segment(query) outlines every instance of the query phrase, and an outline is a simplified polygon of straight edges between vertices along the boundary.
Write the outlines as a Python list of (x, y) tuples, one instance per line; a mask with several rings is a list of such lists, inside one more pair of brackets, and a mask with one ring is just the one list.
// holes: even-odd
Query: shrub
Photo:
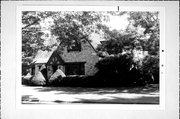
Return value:
[(129, 86), (141, 84), (139, 83), (140, 75), (140, 71), (134, 67), (136, 66), (136, 65), (133, 60), (133, 56), (130, 54), (122, 54), (124, 55), (120, 55), (112, 57), (108, 57), (101, 60), (96, 64), (96, 66), (99, 70), (97, 74), (95, 75), (97, 79), (101, 81), (101, 83), (104, 83), (104, 85), (117, 86)]
[(116, 74), (125, 73), (129, 72), (131, 67), (133, 63), (133, 60), (131, 55), (129, 54), (123, 54), (125, 55), (121, 55), (112, 57), (107, 57), (99, 61), (96, 65), (96, 66), (99, 70), (99, 72), (106, 72)]
[(46, 80), (42, 73), (39, 71), (38, 73), (34, 75), (32, 79), (31, 78), (32, 85), (41, 86), (46, 85)]
[(37, 86), (42, 86), (46, 85), (46, 80), (42, 74), (43, 73), (39, 72), (35, 75), (33, 75), (33, 76), (28, 73), (26, 76), (22, 77), (22, 84), (24, 85)]
[(30, 73), (28, 73), (24, 76), (22, 76), (22, 84), (25, 85), (31, 85), (32, 82), (31, 81), (33, 77)]
[(29, 69), (29, 65), (28, 65), (24, 63), (22, 63), (22, 75), (26, 75), (27, 74)]
[(78, 87), (86, 87), (90, 86), (91, 77), (93, 76), (68, 76), (66, 77), (59, 77), (55, 80), (54, 80), (53, 84), (50, 85), (57, 86), (63, 86)]
[(32, 85), (32, 81), (31, 83), (32, 77), (27, 79), (27, 78), (22, 77), (22, 84), (25, 85)]
[(147, 83), (159, 83), (159, 56), (146, 56), (144, 59), (140, 68), (142, 75), (143, 80)]

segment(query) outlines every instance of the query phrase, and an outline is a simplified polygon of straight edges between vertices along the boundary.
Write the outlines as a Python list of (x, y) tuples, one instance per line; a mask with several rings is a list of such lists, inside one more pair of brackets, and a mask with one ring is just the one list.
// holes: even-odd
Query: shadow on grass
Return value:
[(135, 87), (121, 87), (105, 88), (92, 88), (76, 87), (46, 87), (36, 88), (34, 89), (38, 91), (39, 92), (46, 92), (55, 91), (57, 95), (58, 94), (100, 94), (98, 95), (108, 94), (125, 93), (130, 93), (141, 94), (145, 94), (154, 95), (154, 92), (159, 92), (159, 85), (151, 85), (151, 86)]
[[(104, 88), (92, 88), (72, 87), (34, 87), (33, 90), (35, 90), (38, 92), (49, 92), (53, 91), (53, 94), (59, 96), (57, 95), (65, 94), (65, 96), (69, 94), (80, 94), (75, 96), (74, 97), (75, 101), (68, 101), (62, 100), (59, 98), (58, 100), (56, 99), (52, 102), (61, 104), (64, 103), (87, 103), (94, 104), (92, 103), (99, 104), (159, 104), (159, 85), (148, 85), (150, 86), (138, 87), (124, 87)], [(23, 95), (22, 98), (22, 103), (44, 103), (38, 99), (38, 96), (34, 98), (29, 95)], [(100, 97), (101, 98), (97, 97), (96, 100), (89, 96), (85, 97), (86, 94), (96, 94), (92, 96), (96, 96), (99, 95)], [(84, 96), (85, 96), (84, 98), (80, 96), (81, 94)], [(140, 94), (141, 95), (136, 95), (136, 94)]]
[[(104, 99), (83, 99), (79, 98), (78, 101), (73, 101), (68, 103), (80, 103), (95, 104), (159, 104), (159, 97), (146, 97), (142, 96), (142, 97), (134, 99), (125, 98), (113, 97), (111, 98), (113, 99), (102, 98)], [(66, 101), (57, 100), (53, 102), (57, 103), (63, 103)]]

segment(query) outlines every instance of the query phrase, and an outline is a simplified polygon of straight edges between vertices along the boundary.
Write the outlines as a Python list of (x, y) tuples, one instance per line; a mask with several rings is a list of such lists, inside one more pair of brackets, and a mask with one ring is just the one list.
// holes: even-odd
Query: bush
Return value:
[(121, 55), (112, 57), (107, 57), (99, 61), (96, 65), (96, 66), (99, 70), (99, 72), (103, 72), (114, 73), (112, 74), (123, 73), (121, 72), (125, 73), (129, 72), (131, 67), (133, 63), (133, 60), (132, 55), (128, 54), (123, 54), (125, 55)]
[(31, 81), (33, 77), (30, 73), (28, 73), (24, 76), (22, 76), (22, 84), (25, 85), (31, 85), (32, 82)]
[(29, 71), (29, 65), (28, 65), (24, 63), (22, 63), (22, 75), (26, 75)]
[[(55, 81), (48, 86), (56, 86), (71, 87), (106, 87), (119, 86), (119, 83), (118, 85), (114, 85), (118, 83), (114, 81), (115, 82), (110, 83), (108, 82), (97, 74), (94, 76), (71, 76), (60, 78), (60, 77), (55, 80), (53, 80)], [(122, 84), (121, 82), (120, 84)]]
[(143, 80), (147, 83), (149, 84), (150, 83), (159, 83), (159, 56), (146, 56), (144, 59), (140, 68), (142, 75)]
[(108, 57), (101, 60), (96, 64), (96, 66), (99, 70), (97, 74), (95, 75), (97, 80), (101, 81), (100, 83), (104, 84), (102, 85), (115, 86), (130, 86), (143, 84), (140, 80), (140, 70), (136, 69), (135, 67), (136, 65), (133, 60), (133, 56), (130, 54), (125, 54), (121, 55), (112, 57)]
[(53, 81), (50, 85), (51, 86), (63, 86), (78, 87), (86, 87), (90, 86), (90, 81), (92, 76), (73, 76), (61, 77), (62, 76), (59, 77)]
[(23, 85), (36, 86), (42, 86), (46, 85), (46, 80), (40, 71), (39, 73), (38, 71), (38, 74), (32, 76), (32, 74), (31, 76), (29, 72), (26, 76), (22, 77), (22, 83)]
[(32, 85), (31, 78), (32, 80), (32, 77), (28, 79), (23, 77), (22, 78), (22, 84), (25, 85)]

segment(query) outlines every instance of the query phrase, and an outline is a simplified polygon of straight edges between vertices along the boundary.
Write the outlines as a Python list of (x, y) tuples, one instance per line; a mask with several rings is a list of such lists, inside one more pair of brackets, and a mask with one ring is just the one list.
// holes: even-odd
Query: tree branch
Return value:
[(24, 29), (28, 27), (37, 23), (38, 23), (39, 20), (34, 21), (33, 23), (29, 24), (22, 28), (23, 29)]

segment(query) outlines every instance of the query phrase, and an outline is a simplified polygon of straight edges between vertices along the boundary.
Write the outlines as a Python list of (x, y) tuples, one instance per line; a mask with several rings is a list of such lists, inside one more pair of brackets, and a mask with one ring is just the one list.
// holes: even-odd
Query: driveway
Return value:
[(41, 86), (36, 87), (26, 86), (22, 86), (22, 103), (25, 104), (52, 104), (73, 103), (90, 103), (111, 104), (159, 104), (159, 90), (158, 85), (149, 85), (151, 86), (139, 87), (134, 87), (108, 88), (92, 88), (72, 87), (39, 87)]

